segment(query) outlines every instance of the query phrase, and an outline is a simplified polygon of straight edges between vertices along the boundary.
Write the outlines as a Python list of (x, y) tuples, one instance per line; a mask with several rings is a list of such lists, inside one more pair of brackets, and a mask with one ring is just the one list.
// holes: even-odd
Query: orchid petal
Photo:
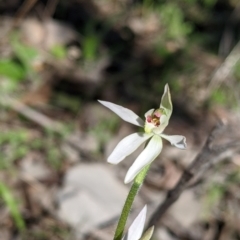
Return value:
[(153, 234), (154, 228), (154, 226), (153, 226), (149, 228), (143, 235), (140, 240), (150, 240)]
[(164, 88), (164, 93), (163, 93), (160, 105), (160, 108), (163, 108), (166, 112), (166, 114), (168, 118), (169, 119), (172, 113), (172, 109), (173, 109), (172, 105), (171, 96), (168, 84), (166, 84)]
[(172, 106), (170, 90), (169, 89), (168, 84), (166, 84), (164, 89), (164, 93), (163, 93), (160, 105), (160, 109), (163, 109), (163, 113), (160, 118), (160, 126), (153, 128), (152, 132), (156, 133), (154, 134), (158, 134), (162, 133), (167, 126), (172, 113)]
[(139, 240), (141, 238), (143, 231), (146, 218), (147, 208), (146, 204), (144, 207), (135, 219), (129, 228), (129, 229), (123, 239), (124, 240)]
[(152, 131), (153, 133), (158, 134), (162, 133), (167, 126), (169, 121), (169, 119), (166, 115), (162, 115), (160, 118), (160, 124), (161, 122), (160, 126), (153, 128)]
[(126, 157), (136, 150), (139, 146), (150, 138), (153, 134), (141, 133), (134, 133), (130, 135), (121, 140), (115, 148), (111, 154), (108, 158), (108, 162), (113, 164), (117, 164), (122, 161)]
[(101, 104), (108, 108), (118, 115), (119, 117), (128, 122), (138, 126), (143, 127), (144, 125), (144, 121), (137, 115), (132, 111), (119, 105), (110, 102), (99, 100), (98, 100)]
[(173, 145), (180, 149), (186, 149), (187, 145), (186, 142), (186, 138), (183, 136), (179, 135), (175, 135), (169, 136), (170, 135), (161, 134), (160, 136), (165, 139), (169, 141), (171, 144), (172, 145)]
[(128, 171), (124, 182), (127, 183), (131, 182), (136, 176), (146, 165), (151, 163), (160, 153), (162, 149), (162, 140), (160, 136), (156, 135), (154, 135), (146, 147), (138, 157)]
[(154, 109), (152, 109), (148, 110), (145, 114), (145, 118), (147, 118), (147, 117), (152, 115), (154, 111)]

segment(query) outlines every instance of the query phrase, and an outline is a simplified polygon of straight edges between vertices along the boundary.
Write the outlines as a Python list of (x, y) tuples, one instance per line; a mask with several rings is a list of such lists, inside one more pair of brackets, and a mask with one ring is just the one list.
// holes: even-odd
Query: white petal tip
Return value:
[(108, 163), (116, 165), (117, 164), (123, 160), (123, 158), (124, 160), (126, 156), (122, 156), (121, 158), (111, 157), (112, 153), (108, 158), (107, 161)]
[(115, 165), (119, 164), (115, 161), (111, 160), (107, 160), (107, 162), (111, 164)]
[(183, 150), (187, 148), (186, 138), (184, 136), (178, 135), (174, 135), (170, 136), (172, 135), (168, 136), (170, 135), (161, 134), (161, 138), (162, 137), (170, 142), (171, 144), (172, 145), (178, 148)]
[(146, 217), (147, 211), (147, 206), (146, 203), (140, 212), (140, 214)]
[(180, 149), (181, 150), (186, 150), (187, 146), (186, 142), (180, 142), (176, 144), (171, 144), (174, 146)]
[(127, 184), (131, 182), (131, 180), (125, 178), (124, 183)]
[(137, 115), (131, 110), (116, 104), (106, 101), (98, 100), (98, 102), (112, 111), (125, 121), (126, 121), (133, 124), (137, 126), (144, 127), (144, 121)]
[(131, 182), (134, 178), (135, 176), (131, 174), (130, 176), (129, 172), (130, 171), (128, 171), (124, 180), (124, 183), (127, 184)]
[(176, 146), (180, 149), (185, 150), (187, 147), (186, 139), (184, 136), (183, 138), (177, 145), (179, 146)]

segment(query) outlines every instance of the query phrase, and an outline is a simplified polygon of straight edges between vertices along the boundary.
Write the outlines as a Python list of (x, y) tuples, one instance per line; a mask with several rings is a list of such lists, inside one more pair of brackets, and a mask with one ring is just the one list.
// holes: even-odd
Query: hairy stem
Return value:
[(150, 166), (150, 164), (149, 164), (141, 170), (141, 171), (135, 178), (133, 183), (126, 200), (120, 217), (118, 223), (115, 233), (114, 238), (114, 240), (120, 240), (122, 239), (124, 230), (127, 220), (129, 214), (134, 200), (138, 192), (141, 187), (144, 180), (146, 176)]

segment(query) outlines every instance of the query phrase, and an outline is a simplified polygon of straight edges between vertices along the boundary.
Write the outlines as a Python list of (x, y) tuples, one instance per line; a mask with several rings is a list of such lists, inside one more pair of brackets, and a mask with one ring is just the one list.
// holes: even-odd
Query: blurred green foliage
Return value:
[(6, 168), (10, 168), (15, 161), (23, 157), (27, 154), (29, 150), (28, 137), (27, 131), (23, 129), (14, 129), (16, 130), (5, 131), (7, 132), (2, 131), (0, 135), (0, 150), (1, 148), (0, 155), (0, 168), (2, 169)]
[(202, 0), (205, 6), (211, 8), (212, 7), (216, 4), (218, 0)]
[(185, 23), (184, 15), (183, 11), (179, 8), (179, 6), (175, 4), (170, 2), (165, 4), (161, 6), (159, 10), (161, 18), (165, 26), (166, 30), (166, 37), (172, 39), (177, 39), (185, 36), (191, 33), (193, 29), (190, 23), (186, 22)]
[(236, 79), (240, 82), (240, 60), (238, 61), (237, 62), (234, 68), (234, 75)]
[(25, 43), (22, 43), (17, 34), (18, 33), (14, 33), (12, 36), (11, 44), (14, 52), (18, 60), (19, 60), (22, 65), (24, 70), (25, 70), (26, 76), (31, 76), (34, 72), (32, 65), (32, 61), (33, 61), (37, 58), (38, 54), (38, 51), (34, 48), (24, 44)]
[(95, 26), (94, 22), (91, 21), (86, 25), (84, 33), (82, 39), (82, 51), (83, 59), (88, 62), (88, 61), (92, 61), (97, 59), (102, 38), (101, 35), (104, 33), (99, 33), (95, 30)]
[[(231, 171), (228, 171), (227, 175), (226, 173), (222, 175), (221, 181), (216, 180), (210, 180), (204, 196), (204, 201), (205, 213), (206, 217), (209, 217), (213, 211), (217, 208), (221, 208), (225, 213), (227, 213), (229, 209), (227, 209), (228, 207), (225, 203), (225, 197), (226, 195), (230, 195), (234, 196), (235, 192), (235, 191), (238, 187), (240, 179), (240, 171), (239, 169), (235, 169)], [(223, 172), (225, 172), (220, 168), (224, 167), (223, 168), (227, 169), (226, 166), (222, 165), (224, 166), (218, 166), (219, 170)]]
[(234, 109), (239, 110), (239, 105), (237, 96), (238, 92), (238, 86), (234, 89), (227, 87), (225, 84), (212, 91), (211, 96), (209, 100), (211, 104), (212, 105), (214, 106), (216, 104), (228, 107), (230, 109)]
[(220, 202), (223, 197), (225, 193), (225, 188), (224, 186), (220, 184), (215, 183), (210, 186), (209, 187), (207, 192), (205, 196), (205, 204), (204, 204), (206, 211), (205, 209), (205, 214), (210, 215), (210, 209), (212, 209)]
[(228, 95), (224, 89), (220, 88), (218, 89), (217, 89), (214, 91), (213, 91), (211, 96), (213, 103), (224, 104), (222, 105), (227, 104), (228, 100)]
[(56, 45), (52, 47), (50, 51), (50, 52), (55, 58), (59, 59), (63, 59), (67, 56), (67, 52), (66, 47), (65, 47), (62, 45)]
[(36, 71), (34, 70), (33, 63), (37, 58), (38, 54), (37, 50), (22, 43), (19, 38), (17, 33), (13, 33), (11, 37), (10, 45), (11, 45), (13, 52), (13, 56), (10, 58), (4, 58), (0, 59), (0, 76), (2, 76), (0, 84), (0, 93), (6, 94), (10, 94), (16, 91), (21, 83), (28, 79), (35, 80), (36, 78)]
[(21, 65), (14, 61), (10, 59), (1, 59), (0, 62), (0, 75), (4, 76), (14, 81), (15, 82), (17, 82), (24, 79), (25, 75), (25, 71), (24, 70), (21, 66)]
[(81, 102), (79, 98), (74, 96), (69, 96), (69, 94), (59, 93), (54, 95), (53, 102), (54, 105), (60, 108), (65, 109), (73, 113), (77, 113), (79, 110), (81, 106)]
[(48, 130), (46, 130), (44, 135), (40, 138), (36, 138), (32, 139), (29, 131), (25, 129), (13, 129), (5, 132), (1, 132), (0, 137), (0, 169), (7, 169), (11, 170), (15, 161), (19, 160), (23, 158), (31, 151), (39, 151), (46, 154), (46, 161), (53, 169), (57, 169), (61, 168), (63, 159), (64, 156), (59, 148), (58, 142), (64, 138), (65, 132), (58, 134)]
[(7, 206), (14, 221), (18, 230), (21, 231), (25, 230), (25, 223), (23, 218), (19, 209), (19, 206), (16, 200), (16, 199), (12, 193), (12, 192), (9, 187), (2, 182), (0, 182), (0, 195), (6, 205)]
[(26, 229), (21, 235), (22, 238), (20, 239), (27, 240), (25, 239), (36, 240), (50, 240), (54, 236), (55, 239), (63, 240), (66, 239), (72, 239), (72, 236), (70, 235), (73, 235), (70, 230), (67, 229), (69, 228), (64, 228), (60, 225), (59, 227), (58, 225), (52, 226), (53, 223), (48, 223), (48, 226), (46, 226), (46, 229), (37, 229), (37, 228), (33, 230)]
[(119, 125), (119, 120), (116, 116), (112, 116), (111, 118), (100, 120), (97, 125), (89, 129), (88, 132), (98, 139), (99, 144), (100, 142), (99, 146), (102, 146), (106, 144), (111, 138), (114, 132), (116, 132), (117, 129)]

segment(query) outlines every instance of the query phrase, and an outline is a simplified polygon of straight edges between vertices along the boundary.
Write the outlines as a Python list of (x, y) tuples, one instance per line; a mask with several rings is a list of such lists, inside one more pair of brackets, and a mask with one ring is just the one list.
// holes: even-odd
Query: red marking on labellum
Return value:
[(147, 122), (151, 123), (152, 119), (152, 117), (151, 116), (147, 116), (146, 121), (147, 119)]

